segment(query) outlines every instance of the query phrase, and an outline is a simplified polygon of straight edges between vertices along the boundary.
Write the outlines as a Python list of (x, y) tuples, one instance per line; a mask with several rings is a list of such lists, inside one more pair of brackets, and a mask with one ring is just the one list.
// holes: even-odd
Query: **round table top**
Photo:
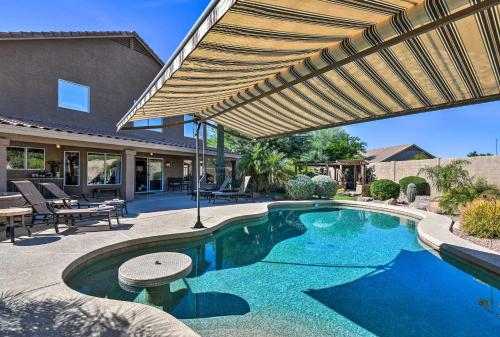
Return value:
[(182, 278), (188, 275), (192, 268), (192, 259), (188, 256), (184, 254), (172, 252), (160, 252), (139, 256), (131, 259), (123, 263), (120, 267), (118, 273), (119, 281), (126, 286), (139, 287), (144, 287), (144, 288), (161, 286)]
[(13, 207), (9, 208), (6, 208), (0, 209), (0, 216), (5, 217), (17, 216), (24, 215), (28, 215), (32, 213), (32, 209), (31, 208), (23, 207)]

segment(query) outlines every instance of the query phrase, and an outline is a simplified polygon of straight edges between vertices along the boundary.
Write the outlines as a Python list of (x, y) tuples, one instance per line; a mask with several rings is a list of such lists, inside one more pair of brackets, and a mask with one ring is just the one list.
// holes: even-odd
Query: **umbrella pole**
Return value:
[(201, 120), (198, 115), (195, 118), (195, 123), (196, 131), (195, 129), (196, 137), (196, 143), (195, 147), (196, 151), (195, 162), (196, 168), (195, 172), (196, 176), (196, 198), (197, 216), (197, 220), (193, 228), (205, 228), (201, 221), (200, 210), (200, 175), (199, 168), (200, 170), (199, 151), (199, 133), (201, 125)]

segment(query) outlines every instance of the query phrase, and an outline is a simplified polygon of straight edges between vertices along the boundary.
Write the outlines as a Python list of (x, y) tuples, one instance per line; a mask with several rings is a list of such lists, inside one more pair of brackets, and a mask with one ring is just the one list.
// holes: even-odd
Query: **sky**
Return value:
[[(68, 31), (83, 30), (94, 31), (117, 30), (135, 30), (163, 60), (167, 61), (208, 4), (210, 0), (144, 0), (140, 1), (124, 0), (88, 0), (84, 1), (66, 0), (0, 0), (0, 31)], [(471, 151), (495, 153), (495, 138), (500, 139), (500, 102), (489, 103), (370, 122), (349, 126), (344, 128), (350, 133), (359, 137), (368, 143), (368, 148), (374, 148), (402, 144), (415, 143), (434, 155), (441, 157), (455, 157), (464, 156)]]

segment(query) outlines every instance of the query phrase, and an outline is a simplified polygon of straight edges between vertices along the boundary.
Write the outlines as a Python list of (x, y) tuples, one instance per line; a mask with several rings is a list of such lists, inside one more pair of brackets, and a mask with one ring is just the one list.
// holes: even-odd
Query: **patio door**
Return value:
[(148, 190), (151, 191), (159, 191), (163, 190), (163, 160), (155, 158), (148, 158), (148, 177), (149, 175)]
[(158, 158), (146, 158), (136, 157), (136, 163), (135, 188), (136, 192), (144, 192), (163, 191), (163, 160)]

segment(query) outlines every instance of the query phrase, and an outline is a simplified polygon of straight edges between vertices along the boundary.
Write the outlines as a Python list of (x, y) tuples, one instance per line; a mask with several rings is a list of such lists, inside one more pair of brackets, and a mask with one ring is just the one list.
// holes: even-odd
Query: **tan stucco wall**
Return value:
[[(0, 63), (2, 69), (0, 79), (0, 115), (40, 121), (48, 121), (81, 128), (96, 129), (115, 132), (117, 123), (129, 109), (161, 69), (161, 65), (151, 58), (106, 38), (85, 38), (81, 39), (14, 40), (0, 42)], [(90, 87), (90, 113), (58, 107), (58, 79), (65, 80)], [(163, 134), (167, 138), (194, 143), (192, 138), (184, 137), (182, 124), (162, 130)], [(182, 120), (181, 116), (167, 119), (167, 124)], [(136, 131), (144, 135), (154, 131)]]
[[(426, 160), (395, 161), (391, 162), (382, 162), (369, 165), (375, 169), (374, 173), (377, 179), (389, 179), (397, 182), (406, 176), (417, 175), (419, 170), (427, 166), (445, 165), (456, 159), (464, 159), (470, 162), (466, 167), (471, 176), (478, 178), (484, 178), (490, 183), (495, 184), (500, 186), (500, 156), (490, 156), (486, 157), (444, 158), (438, 158)], [(433, 195), (437, 194), (437, 191), (431, 190)]]
[[(130, 154), (130, 150), (126, 149), (108, 149), (61, 144), (59, 148), (54, 144), (46, 144), (38, 142), (19, 141), (11, 140), (9, 146), (14, 146), (40, 148), (45, 149), (45, 170), (50, 171), (50, 166), (48, 162), (55, 162), (59, 164), (60, 170), (60, 177), (64, 178), (63, 163), (64, 151), (76, 151), (80, 152), (80, 186), (65, 186), (65, 190), (69, 195), (91, 194), (93, 189), (99, 185), (87, 185), (87, 154), (90, 152), (120, 154), (122, 157), (121, 185), (105, 185), (110, 187), (119, 186), (123, 197), (129, 196), (130, 200), (131, 191), (135, 191), (135, 157), (154, 158), (159, 158), (163, 160), (163, 176), (164, 190), (167, 190), (167, 182), (169, 177), (183, 177), (183, 168), (184, 160), (194, 160), (193, 154), (184, 154), (174, 155), (149, 152), (139, 152), (131, 151), (136, 154), (130, 161), (133, 166), (131, 171), (127, 165), (126, 150)], [(6, 171), (6, 176), (8, 180), (12, 179), (27, 178), (31, 177), (31, 174), (39, 171), (27, 170), (6, 170), (4, 165), (0, 170)], [(166, 162), (170, 162), (170, 167), (166, 167)], [(212, 156), (207, 156), (207, 158), (215, 158)]]

